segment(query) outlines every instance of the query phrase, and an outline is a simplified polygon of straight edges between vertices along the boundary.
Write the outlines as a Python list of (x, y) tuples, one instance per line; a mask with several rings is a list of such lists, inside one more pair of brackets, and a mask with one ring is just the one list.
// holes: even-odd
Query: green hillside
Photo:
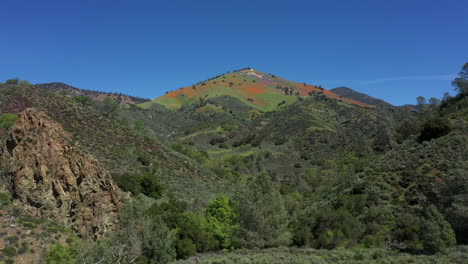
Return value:
[[(370, 107), (323, 92), (306, 94), (296, 82), (291, 96), (273, 86), (258, 86), (259, 78), (287, 82), (283, 79), (248, 69), (221, 76), (189, 89), (198, 94), (187, 95), (185, 88), (142, 106), (122, 106), (111, 100), (92, 104), (25, 84), (0, 84), (0, 135), (4, 141), (20, 112), (29, 107), (34, 107), (56, 120), (72, 137), (73, 146), (94, 156), (112, 175), (115, 182), (128, 196), (117, 218), (118, 225), (104, 237), (94, 241), (81, 238), (57, 246), (44, 256), (44, 263), (61, 263), (63, 256), (70, 257), (72, 263), (193, 263), (465, 263), (468, 232), (467, 197), (468, 143), (468, 99), (465, 87), (467, 67), (454, 82), (459, 94), (428, 104), (421, 103), (415, 108), (380, 105)], [(5, 210), (13, 214), (14, 189), (8, 188), (8, 168), (3, 168), (0, 192), (4, 200), (9, 202)], [(217, 86), (224, 76), (227, 81), (241, 76), (256, 85), (224, 88)]]
[(169, 109), (178, 109), (183, 106), (192, 104), (199, 101), (224, 96), (228, 96), (236, 98), (255, 109), (268, 112), (277, 109), (279, 105), (288, 105), (295, 102), (299, 99), (306, 97), (320, 95), (324, 95), (330, 98), (343, 101), (363, 107), (368, 107), (366, 104), (353, 100), (342, 97), (330, 91), (315, 85), (293, 82), (276, 76), (271, 74), (267, 74), (250, 68), (240, 70), (219, 76), (193, 85), (169, 92), (151, 102), (140, 104), (141, 107), (146, 108), (150, 107), (152, 103), (157, 103), (164, 106)]

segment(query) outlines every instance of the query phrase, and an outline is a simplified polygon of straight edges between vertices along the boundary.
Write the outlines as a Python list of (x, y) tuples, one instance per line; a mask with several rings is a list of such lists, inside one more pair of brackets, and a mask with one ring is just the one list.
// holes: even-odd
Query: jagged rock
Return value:
[(63, 130), (62, 126), (43, 113), (31, 107), (22, 112), (18, 120), (12, 128), (8, 138), (0, 151), (0, 167), (4, 170), (11, 183), (10, 187), (15, 199), (15, 203), (23, 212), (38, 217), (47, 218), (72, 227), (79, 235), (95, 238), (106, 232), (113, 224), (116, 212), (122, 203), (123, 193), (113, 182), (109, 175), (92, 156), (82, 153), (70, 143), (71, 137)]

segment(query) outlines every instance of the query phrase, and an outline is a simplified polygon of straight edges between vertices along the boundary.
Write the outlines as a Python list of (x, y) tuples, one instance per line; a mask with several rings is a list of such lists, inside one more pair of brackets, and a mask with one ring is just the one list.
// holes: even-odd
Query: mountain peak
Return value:
[(342, 97), (317, 85), (296, 82), (292, 81), (256, 70), (249, 67), (243, 69), (215, 77), (199, 83), (168, 92), (164, 95), (150, 102), (139, 105), (143, 107), (149, 107), (153, 101), (170, 109), (178, 109), (185, 105), (189, 105), (197, 102), (201, 100), (225, 96), (229, 96), (238, 99), (253, 109), (269, 112), (312, 96), (323, 96), (340, 101), (349, 103), (361, 107), (368, 108), (369, 106), (358, 101)]

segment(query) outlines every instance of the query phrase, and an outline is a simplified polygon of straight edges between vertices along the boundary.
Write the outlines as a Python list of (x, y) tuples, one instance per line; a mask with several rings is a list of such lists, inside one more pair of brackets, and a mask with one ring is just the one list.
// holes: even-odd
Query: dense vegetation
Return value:
[[(121, 211), (118, 230), (95, 242), (85, 244), (85, 237), (65, 246), (57, 244), (44, 259), (45, 263), (166, 263), (177, 260), (181, 263), (316, 263), (399, 263), (403, 262), (426, 263), (462, 263), (468, 258), (464, 244), (468, 243), (468, 137), (468, 97), (466, 91), (468, 64), (467, 63), (453, 83), (458, 93), (455, 97), (445, 96), (441, 101), (418, 98), (418, 109), (381, 105), (369, 109), (317, 94), (306, 98), (298, 97), (294, 103), (278, 104), (274, 111), (263, 112), (238, 99), (227, 96), (213, 97), (183, 106), (177, 110), (168, 110), (155, 104), (145, 109), (134, 106), (122, 107), (109, 99), (101, 103), (95, 103), (85, 98), (65, 99), (66, 106), (39, 101), (43, 93), (29, 88), (23, 88), (37, 96), (27, 100), (55, 115), (63, 123), (76, 115), (88, 125), (84, 130), (72, 125), (66, 127), (78, 141), (89, 136), (83, 148), (99, 158), (109, 167), (118, 186), (132, 195)], [(0, 118), (1, 129), (8, 129), (17, 116), (13, 114), (2, 114)], [(113, 147), (103, 138), (107, 135), (115, 136)], [(88, 120), (92, 117), (103, 122), (104, 128)], [(124, 151), (116, 148), (126, 146)]]

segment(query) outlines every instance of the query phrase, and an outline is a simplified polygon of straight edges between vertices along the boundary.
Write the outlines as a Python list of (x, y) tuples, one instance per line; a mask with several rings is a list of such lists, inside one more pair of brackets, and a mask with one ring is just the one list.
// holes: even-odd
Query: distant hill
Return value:
[(331, 91), (343, 97), (361, 102), (368, 105), (375, 105), (373, 106), (379, 105), (388, 106), (392, 106), (391, 104), (387, 102), (359, 92), (347, 87), (336, 87), (338, 88), (331, 89)]
[(275, 110), (280, 106), (286, 106), (292, 104), (298, 100), (313, 96), (322, 96), (366, 108), (370, 107), (369, 105), (352, 99), (342, 97), (334, 92), (327, 90), (315, 85), (290, 81), (274, 75), (265, 73), (249, 68), (240, 70), (215, 77), (205, 81), (173, 91), (167, 93), (151, 102), (140, 104), (143, 108), (149, 108), (153, 102), (164, 106), (169, 109), (177, 109), (203, 100), (225, 96), (233, 97), (253, 108), (258, 110), (267, 112)]
[(88, 96), (91, 100), (99, 102), (103, 102), (105, 98), (109, 97), (124, 105), (131, 105), (138, 104), (150, 101), (149, 99), (132, 96), (127, 95), (119, 93), (108, 93), (104, 92), (81, 89), (59, 82), (49, 83), (37, 84), (36, 86), (42, 89), (59, 93), (72, 97), (79, 96)]

